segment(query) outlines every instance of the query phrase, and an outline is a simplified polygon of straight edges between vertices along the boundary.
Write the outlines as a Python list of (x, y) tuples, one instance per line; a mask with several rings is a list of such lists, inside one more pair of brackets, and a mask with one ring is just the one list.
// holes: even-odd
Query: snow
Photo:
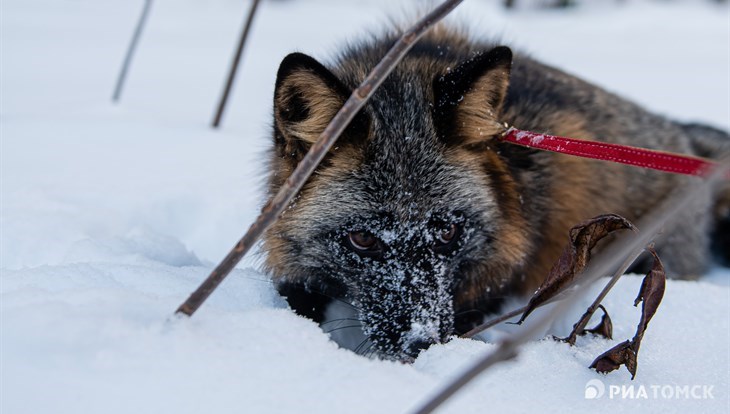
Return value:
[[(461, 338), (425, 351), (412, 365), (363, 358), (336, 346), (315, 324), (290, 312), (259, 267), (260, 257), (247, 258), (191, 320), (173, 318), (172, 313), (252, 223), (260, 207), (274, 76), (284, 54), (298, 49), (323, 60), (345, 41), (386, 23), (388, 15), (412, 16), (428, 4), (406, 0), (262, 2), (222, 129), (214, 132), (208, 127), (248, 2), (227, 1), (157, 0), (119, 105), (110, 104), (112, 86), (143, 1), (3, 0), (0, 20), (2, 47), (0, 113), (1, 164), (0, 267), (0, 413), (171, 412), (408, 412), (495, 345)], [(598, 354), (633, 335), (640, 311), (632, 306), (641, 278), (631, 275), (620, 281), (604, 302), (613, 319), (615, 340), (581, 337), (575, 347), (543, 339), (527, 344), (516, 361), (499, 365), (478, 379), (444, 407), (443, 412), (625, 412), (727, 412), (730, 401), (730, 271), (718, 268), (699, 282), (669, 281), (664, 299), (642, 342), (637, 378), (633, 382), (625, 369), (604, 376), (586, 368)], [(449, 20), (471, 25), (477, 33), (494, 34), (542, 59), (670, 116), (730, 128), (730, 13), (726, 4), (698, 0), (617, 2), (605, 0), (564, 12), (525, 8), (509, 13), (488, 2), (466, 1)], [(651, 387), (711, 386), (712, 399), (652, 398)], [(570, 315), (558, 320), (550, 332), (564, 336), (591, 300), (590, 294)], [(650, 393), (648, 399), (610, 398), (610, 390), (643, 385)], [(606, 393), (599, 399), (584, 398), (587, 382), (601, 380)], [(486, 336), (492, 341), (520, 327), (504, 325)]]
[(545, 135), (540, 134), (536, 135), (529, 132), (524, 131), (520, 131), (515, 134), (516, 140), (520, 141), (521, 140), (527, 138), (531, 139), (529, 145), (533, 145), (534, 146), (538, 145), (545, 139)]

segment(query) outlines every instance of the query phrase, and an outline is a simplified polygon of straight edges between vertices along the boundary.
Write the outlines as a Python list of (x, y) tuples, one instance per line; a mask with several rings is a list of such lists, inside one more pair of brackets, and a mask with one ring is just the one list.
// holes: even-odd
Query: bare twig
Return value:
[[(645, 249), (642, 247), (629, 257), (614, 274), (612, 278), (596, 300), (588, 309), (586, 314), (590, 313), (588, 318), (580, 328), (583, 329), (603, 299), (607, 293)], [(524, 313), (530, 305), (526, 305), (522, 307), (503, 314), (493, 318), (486, 322), (461, 335), (461, 337), (470, 338), (501, 323), (513, 318)], [(553, 302), (564, 299), (569, 291), (570, 285), (565, 290), (547, 301), (537, 305), (534, 308), (538, 308)], [(579, 277), (574, 283), (580, 282), (583, 277)]]
[(648, 244), (669, 220), (689, 205), (697, 196), (719, 182), (730, 169), (730, 158), (725, 155), (702, 183), (683, 186), (662, 202), (655, 212), (647, 217), (637, 226), (642, 230), (640, 234), (620, 237), (608, 248), (597, 256), (582, 278), (583, 283), (577, 287), (570, 298), (558, 302), (552, 310), (544, 315), (535, 323), (517, 332), (511, 337), (499, 343), (496, 350), (481, 358), (463, 373), (430, 398), (413, 413), (424, 414), (432, 412), (478, 375), (493, 365), (514, 358), (520, 345), (527, 341), (556, 318), (568, 310), (576, 302), (595, 280), (611, 271), (618, 263), (631, 253)]
[[(494, 326), (503, 322), (507, 321), (512, 318), (520, 315), (524, 313), (528, 308), (527, 304), (522, 307), (506, 313), (496, 317), (480, 325), (461, 335), (461, 337), (470, 338)], [(540, 307), (553, 302), (550, 300), (537, 306)]]
[(540, 318), (538, 322), (527, 326), (512, 337), (502, 341), (494, 351), (481, 358), (463, 373), (432, 397), (422, 406), (413, 413), (416, 414), (424, 414), (432, 412), (452, 396), (464, 386), (484, 371), (495, 364), (509, 360), (513, 358), (517, 355), (517, 350), (521, 344), (527, 341), (535, 335), (545, 326), (551, 322), (553, 313), (559, 308), (561, 313), (569, 301), (565, 300), (558, 303), (558, 305), (551, 313)]
[(212, 125), (213, 128), (217, 128), (220, 124), (222, 117), (238, 68), (246, 41), (256, 12), (259, 4), (261, 0), (252, 0), (251, 6), (247, 15), (247, 18), (239, 40), (235, 55), (232, 62), (222, 96), (221, 96)]
[(118, 102), (121, 96), (121, 94), (128, 71), (139, 41), (150, 11), (152, 3), (152, 0), (145, 0), (144, 6), (131, 40), (120, 71), (112, 98), (113, 102)]
[(298, 192), (345, 128), (383, 81), (416, 42), (436, 23), (458, 6), (464, 0), (447, 0), (405, 32), (359, 86), (351, 95), (320, 136), (272, 200), (265, 205), (260, 215), (245, 234), (223, 260), (179, 308), (176, 313), (191, 316), (224, 279), (269, 226), (273, 224)]
[(584, 330), (593, 315), (599, 307), (604, 298), (626, 272), (633, 262), (644, 252), (645, 248), (643, 247), (635, 250), (624, 262), (614, 274), (613, 276), (579, 320), (573, 328), (569, 336), (563, 340), (574, 346), (578, 334)]
[[(508, 321), (514, 317), (522, 315), (531, 305), (526, 305), (498, 316), (493, 318), (486, 322), (461, 335), (462, 338), (471, 338), (501, 323)], [(535, 306), (535, 309), (564, 299), (569, 295), (571, 291), (570, 289), (571, 285), (553, 297), (543, 303)]]

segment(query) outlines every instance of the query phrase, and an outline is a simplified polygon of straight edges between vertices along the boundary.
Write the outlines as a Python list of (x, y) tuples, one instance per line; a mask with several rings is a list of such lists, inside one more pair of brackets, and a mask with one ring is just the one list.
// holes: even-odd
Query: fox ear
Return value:
[(499, 46), (485, 53), (481, 53), (468, 60), (434, 80), (435, 119), (443, 134), (450, 143), (470, 143), (477, 142), (501, 132), (503, 128), (499, 121), (499, 116), (507, 92), (513, 52), (507, 47)]
[(284, 58), (279, 68), (275, 85), (274, 104), (274, 113), (276, 133), (276, 145), (287, 154), (294, 155), (307, 151), (310, 145), (314, 143), (351, 93), (334, 74), (313, 58), (301, 53), (292, 53)]

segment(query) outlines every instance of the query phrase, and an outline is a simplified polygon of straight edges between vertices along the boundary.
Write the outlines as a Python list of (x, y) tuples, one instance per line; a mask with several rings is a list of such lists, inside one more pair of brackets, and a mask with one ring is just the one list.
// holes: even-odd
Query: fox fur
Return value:
[[(569, 227), (601, 213), (616, 213), (636, 222), (674, 189), (699, 179), (527, 149), (494, 140), (506, 124), (530, 131), (713, 157), (730, 148), (728, 133), (704, 125), (682, 124), (657, 115), (585, 81), (493, 43), (474, 40), (440, 26), (416, 44), (361, 110), (280, 220), (264, 236), (265, 265), (278, 288), (296, 312), (321, 322), (327, 305), (333, 301), (346, 302), (355, 308), (363, 331), (380, 357), (409, 362), (424, 348), (470, 329), (486, 314), (497, 311), (505, 296), (530, 294), (540, 284), (566, 243)], [(398, 38), (393, 33), (347, 47), (328, 67), (302, 53), (293, 53), (282, 60), (275, 85), (273, 139), (269, 171), (269, 195), (275, 194), (343, 103)], [(706, 271), (712, 250), (727, 259), (730, 216), (730, 187), (724, 184), (700, 197), (666, 232), (669, 236), (658, 248), (671, 276), (692, 279)]]

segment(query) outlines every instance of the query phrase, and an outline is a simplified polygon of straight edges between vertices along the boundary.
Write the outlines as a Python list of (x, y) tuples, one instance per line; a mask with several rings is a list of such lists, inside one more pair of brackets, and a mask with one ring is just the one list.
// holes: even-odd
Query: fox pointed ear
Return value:
[(284, 58), (279, 68), (276, 81), (274, 99), (274, 109), (276, 145), (285, 154), (300, 156), (307, 151), (310, 145), (315, 142), (352, 92), (331, 72), (312, 57), (299, 53), (292, 53)]
[(498, 134), (503, 130), (499, 117), (507, 92), (513, 52), (507, 47), (501, 46), (475, 56), (434, 80), (434, 117), (442, 135), (451, 143), (473, 143)]

